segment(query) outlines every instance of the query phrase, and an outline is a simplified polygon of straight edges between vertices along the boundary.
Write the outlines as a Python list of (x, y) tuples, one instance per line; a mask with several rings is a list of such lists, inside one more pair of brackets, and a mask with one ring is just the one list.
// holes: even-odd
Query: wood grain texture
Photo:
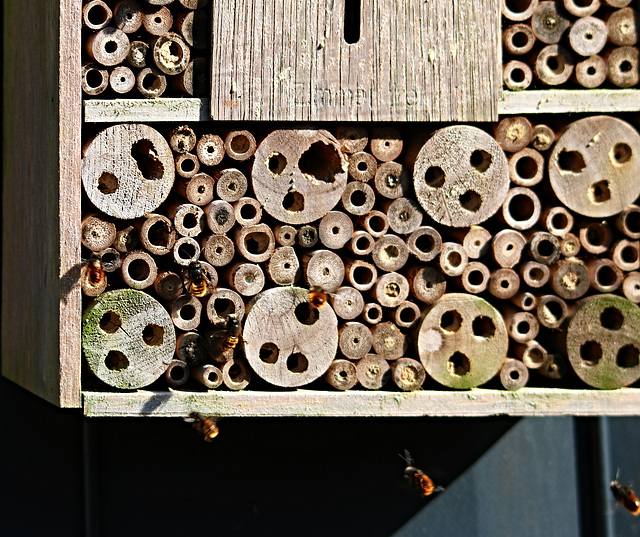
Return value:
[(361, 4), (361, 37), (351, 45), (345, 39), (345, 3), (334, 0), (311, 2), (303, 0), (235, 0), (224, 3), (213, 10), (212, 33), (212, 86), (211, 117), (216, 120), (281, 120), (404, 121), (493, 121), (497, 119), (497, 98), (501, 82), (500, 7), (494, 0), (468, 2), (426, 2), (419, 0), (392, 2), (369, 0)]
[(498, 105), (499, 115), (518, 114), (534, 114), (578, 112), (593, 112), (616, 113), (636, 111), (640, 110), (640, 90), (625, 90), (595, 89), (591, 90), (531, 90), (514, 92), (504, 91)]
[[(53, 403), (62, 406), (80, 406), (80, 337), (81, 295), (79, 283), (80, 269), (80, 165), (81, 77), (80, 34), (82, 22), (81, 3), (74, 0), (44, 3), (33, 0), (4, 3), (4, 80), (3, 127), (4, 131), (3, 202), (2, 339), (2, 375)], [(24, 44), (45, 44), (39, 47)], [(29, 210), (24, 209), (28, 200)]]
[(127, 393), (83, 392), (85, 415), (93, 417), (133, 417), (142, 416), (165, 417), (183, 417), (194, 410), (210, 416), (231, 417), (355, 417), (449, 416), (474, 417), (497, 415), (530, 416), (572, 415), (579, 416), (614, 415), (640, 415), (640, 389), (626, 388), (615, 390), (587, 390), (531, 388), (525, 387), (515, 392), (477, 388), (464, 391), (420, 391), (404, 393), (379, 391), (356, 391), (342, 393), (302, 390), (284, 393), (252, 392), (220, 392), (198, 393), (172, 390), (160, 392), (142, 391)]

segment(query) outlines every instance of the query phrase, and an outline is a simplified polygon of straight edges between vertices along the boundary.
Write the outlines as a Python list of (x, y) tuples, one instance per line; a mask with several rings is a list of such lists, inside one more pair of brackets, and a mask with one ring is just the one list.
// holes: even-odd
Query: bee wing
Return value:
[(404, 451), (404, 455), (400, 454), (399, 455), (400, 458), (405, 462), (407, 466), (413, 466), (413, 461), (412, 457), (410, 453), (406, 448)]

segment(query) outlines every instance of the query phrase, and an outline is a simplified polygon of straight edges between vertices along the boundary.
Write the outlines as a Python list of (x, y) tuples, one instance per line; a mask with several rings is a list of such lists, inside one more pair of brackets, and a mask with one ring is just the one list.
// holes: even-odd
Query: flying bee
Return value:
[(405, 449), (404, 455), (399, 455), (405, 462), (407, 466), (404, 471), (405, 478), (413, 482), (422, 497), (427, 497), (436, 492), (444, 491), (444, 488), (440, 486), (435, 486), (431, 478), (428, 476), (421, 470), (413, 466), (413, 460), (409, 451)]
[(101, 286), (105, 277), (105, 273), (102, 262), (100, 256), (95, 253), (93, 253), (88, 260), (84, 260), (83, 263), (87, 268), (87, 278), (90, 284), (95, 287)]
[(235, 348), (239, 342), (241, 337), (240, 333), (241, 329), (240, 322), (237, 314), (229, 314), (227, 317), (226, 326), (225, 326), (227, 333), (220, 345), (221, 352), (225, 352)]
[(205, 442), (211, 442), (219, 433), (219, 429), (216, 421), (199, 413), (200, 412), (192, 411), (184, 420), (193, 424), (193, 426), (203, 435)]
[(326, 305), (328, 300), (329, 294), (324, 291), (320, 286), (312, 286), (309, 290), (309, 302), (312, 307), (316, 308), (320, 308)]
[(616, 479), (610, 483), (610, 489), (616, 500), (632, 514), (636, 516), (640, 515), (640, 500), (631, 488), (624, 486)]
[(188, 267), (185, 285), (187, 292), (198, 298), (205, 296), (212, 290), (213, 284), (209, 275), (207, 272), (198, 261), (192, 261)]

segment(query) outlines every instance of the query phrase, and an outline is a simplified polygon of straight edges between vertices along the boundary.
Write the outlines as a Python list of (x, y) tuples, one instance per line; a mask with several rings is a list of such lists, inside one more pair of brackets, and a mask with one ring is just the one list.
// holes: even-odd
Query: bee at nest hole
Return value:
[(101, 286), (105, 277), (105, 273), (102, 262), (101, 258), (95, 253), (93, 253), (88, 260), (83, 261), (87, 268), (87, 278), (90, 284), (96, 287)]
[(400, 458), (405, 462), (406, 466), (404, 473), (405, 478), (413, 482), (419, 493), (423, 497), (427, 497), (431, 495), (435, 492), (439, 492), (444, 491), (444, 488), (440, 486), (435, 486), (431, 478), (428, 476), (421, 470), (413, 466), (414, 463), (411, 454), (405, 448), (404, 455), (399, 454)]
[(316, 308), (320, 308), (326, 305), (329, 296), (320, 286), (314, 286), (309, 289), (309, 302), (312, 307)]
[(229, 314), (225, 325), (227, 334), (221, 343), (220, 346), (222, 352), (226, 352), (235, 348), (239, 342), (241, 337), (240, 333), (241, 329), (240, 322), (237, 314)]
[(219, 432), (219, 428), (216, 421), (213, 418), (207, 417), (200, 413), (193, 411), (184, 420), (185, 422), (192, 423), (194, 428), (201, 434), (206, 442), (212, 442), (214, 438), (218, 436)]
[(198, 298), (204, 297), (213, 291), (213, 284), (209, 276), (206, 271), (198, 261), (192, 261), (186, 269), (185, 288), (188, 293)]

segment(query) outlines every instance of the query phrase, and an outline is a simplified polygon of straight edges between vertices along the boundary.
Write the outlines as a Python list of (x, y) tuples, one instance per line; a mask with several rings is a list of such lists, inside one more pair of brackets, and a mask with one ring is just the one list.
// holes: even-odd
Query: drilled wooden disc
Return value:
[(424, 318), (418, 333), (418, 350), (421, 361), (430, 376), (440, 383), (451, 388), (464, 389), (471, 388), (485, 383), (497, 374), (505, 360), (508, 344), (507, 331), (501, 314), (490, 304), (477, 296), (458, 293), (444, 294)]
[(496, 141), (485, 132), (475, 127), (467, 126), (451, 126), (436, 131), (420, 150), (414, 168), (414, 185), (417, 199), (428, 214), (435, 220), (444, 225), (456, 227), (465, 227), (481, 223), (497, 212), (504, 200), (509, 187), (508, 166), (504, 153)]
[(173, 185), (175, 176), (175, 166), (170, 146), (160, 133), (147, 125), (137, 124), (122, 124), (109, 127), (98, 134), (86, 147), (82, 165), (82, 180), (85, 191), (91, 202), (104, 213), (120, 219), (131, 219), (138, 218), (155, 210), (167, 197)]
[(156, 300), (144, 292), (132, 289), (121, 289), (104, 293), (91, 303), (84, 313), (82, 321), (82, 348), (90, 369), (102, 381), (111, 386), (121, 389), (135, 389), (149, 385), (164, 373), (172, 359), (175, 351), (176, 339), (175, 330), (170, 317), (165, 308)]
[(589, 217), (607, 217), (618, 213), (631, 204), (640, 194), (640, 137), (634, 128), (623, 120), (606, 116), (595, 116), (574, 121), (559, 138), (551, 154), (549, 161), (549, 176), (553, 190), (562, 203), (574, 211)]
[(253, 187), (257, 198), (269, 214), (282, 222), (290, 224), (305, 224), (323, 217), (339, 202), (347, 182), (347, 162), (336, 139), (325, 130), (294, 129), (285, 129), (272, 132), (262, 141), (256, 152), (252, 172)]
[(338, 334), (337, 317), (328, 303), (318, 309), (310, 306), (308, 296), (310, 291), (297, 287), (284, 287), (270, 289), (260, 294), (250, 303), (244, 326), (243, 338), (245, 354), (251, 367), (261, 378), (274, 385), (285, 387), (293, 387), (305, 385), (322, 376), (327, 370), (335, 357), (338, 346)]
[(640, 378), (640, 335), (638, 328), (640, 321), (640, 308), (633, 303), (619, 296), (611, 295), (598, 295), (582, 300), (578, 309), (568, 325), (566, 337), (568, 358), (577, 375), (586, 383), (593, 387), (603, 389), (616, 389), (631, 384)]

